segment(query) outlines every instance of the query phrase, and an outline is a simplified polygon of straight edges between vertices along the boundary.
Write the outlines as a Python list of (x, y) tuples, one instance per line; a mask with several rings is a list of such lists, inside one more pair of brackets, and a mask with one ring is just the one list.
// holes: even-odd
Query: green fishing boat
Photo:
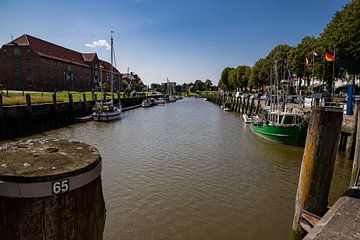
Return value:
[(270, 112), (267, 121), (260, 121), (251, 123), (250, 127), (252, 132), (257, 135), (268, 140), (280, 143), (292, 145), (296, 145), (301, 146), (305, 144), (306, 137), (307, 131), (307, 125), (302, 117), (294, 113), (280, 112)]

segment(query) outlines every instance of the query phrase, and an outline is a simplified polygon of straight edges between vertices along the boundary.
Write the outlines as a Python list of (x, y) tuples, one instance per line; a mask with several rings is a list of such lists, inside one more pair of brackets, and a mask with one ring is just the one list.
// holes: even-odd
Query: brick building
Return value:
[[(6, 88), (16, 90), (39, 91), (55, 91), (68, 90), (81, 91), (100, 90), (102, 84), (108, 91), (110, 88), (110, 83), (104, 84), (110, 81), (111, 64), (105, 61), (99, 59), (96, 53), (80, 53), (37, 38), (26, 34), (2, 46), (0, 50), (0, 83)], [(115, 68), (113, 68), (114, 76), (114, 89), (117, 90), (121, 85), (121, 73)]]

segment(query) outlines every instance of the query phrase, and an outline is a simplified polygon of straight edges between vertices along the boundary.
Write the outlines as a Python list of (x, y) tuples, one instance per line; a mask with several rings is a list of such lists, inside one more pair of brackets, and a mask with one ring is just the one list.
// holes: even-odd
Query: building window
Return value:
[(31, 53), (31, 49), (27, 49), (27, 53)]
[(19, 56), (20, 54), (20, 49), (19, 48), (15, 48), (14, 51), (14, 55)]
[(3, 51), (3, 53), (7, 53), (7, 49), (4, 48)]

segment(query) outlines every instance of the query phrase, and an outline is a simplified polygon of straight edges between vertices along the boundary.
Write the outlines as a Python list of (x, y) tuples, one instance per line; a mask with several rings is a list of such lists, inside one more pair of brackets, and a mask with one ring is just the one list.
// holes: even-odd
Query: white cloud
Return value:
[(91, 42), (93, 43), (86, 43), (85, 46), (88, 47), (94, 48), (99, 47), (104, 47), (108, 50), (110, 50), (111, 47), (109, 43), (105, 40), (97, 40), (95, 41)]

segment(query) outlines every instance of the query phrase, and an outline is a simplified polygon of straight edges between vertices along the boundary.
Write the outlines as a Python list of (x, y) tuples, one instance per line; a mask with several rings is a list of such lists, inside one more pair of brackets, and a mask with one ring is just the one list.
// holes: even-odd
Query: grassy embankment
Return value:
[[(3, 103), (5, 106), (18, 105), (26, 105), (26, 99), (21, 91), (9, 92), (7, 97), (6, 91), (3, 91)], [(52, 93), (48, 92), (25, 92), (24, 94), (30, 94), (32, 104), (48, 103), (52, 102)], [(82, 101), (84, 93), (86, 94), (86, 99), (88, 100), (92, 99), (91, 92), (82, 92), (71, 91), (70, 93), (72, 94), (74, 102), (78, 101)], [(66, 91), (56, 92), (58, 102), (69, 102), (68, 96), (68, 92)], [(190, 92), (188, 95), (189, 96), (210, 95), (218, 93), (216, 91), (203, 91), (199, 94)], [(103, 93), (104, 92), (95, 92), (98, 97), (96, 98), (100, 99)], [(144, 92), (148, 96), (153, 96), (151, 92)], [(124, 93), (122, 91), (120, 94), (122, 99), (124, 97)], [(110, 98), (110, 92), (107, 93), (107, 98)], [(115, 93), (115, 99), (117, 96)]]
[[(6, 92), (3, 92), (3, 103), (5, 106), (18, 105), (22, 105), (26, 104), (26, 99), (22, 92), (9, 92), (8, 96), (7, 97)], [(52, 93), (48, 92), (40, 93), (42, 92), (25, 92), (25, 94), (30, 94), (31, 98), (31, 102), (34, 104), (44, 103), (48, 103), (52, 102)], [(83, 94), (85, 93), (86, 95), (86, 99), (88, 100), (92, 99), (91, 94), (91, 92), (80, 92), (71, 91), (70, 93), (72, 94), (74, 102), (83, 100)], [(67, 102), (69, 101), (68, 96), (68, 92), (66, 91), (61, 91), (56, 94), (58, 103), (59, 102)], [(98, 96), (99, 100), (101, 95), (102, 97), (103, 92), (95, 92)], [(121, 97), (123, 97), (123, 93), (121, 93)], [(110, 95), (108, 92), (108, 99)], [(117, 97), (116, 93), (115, 95), (115, 99)]]

